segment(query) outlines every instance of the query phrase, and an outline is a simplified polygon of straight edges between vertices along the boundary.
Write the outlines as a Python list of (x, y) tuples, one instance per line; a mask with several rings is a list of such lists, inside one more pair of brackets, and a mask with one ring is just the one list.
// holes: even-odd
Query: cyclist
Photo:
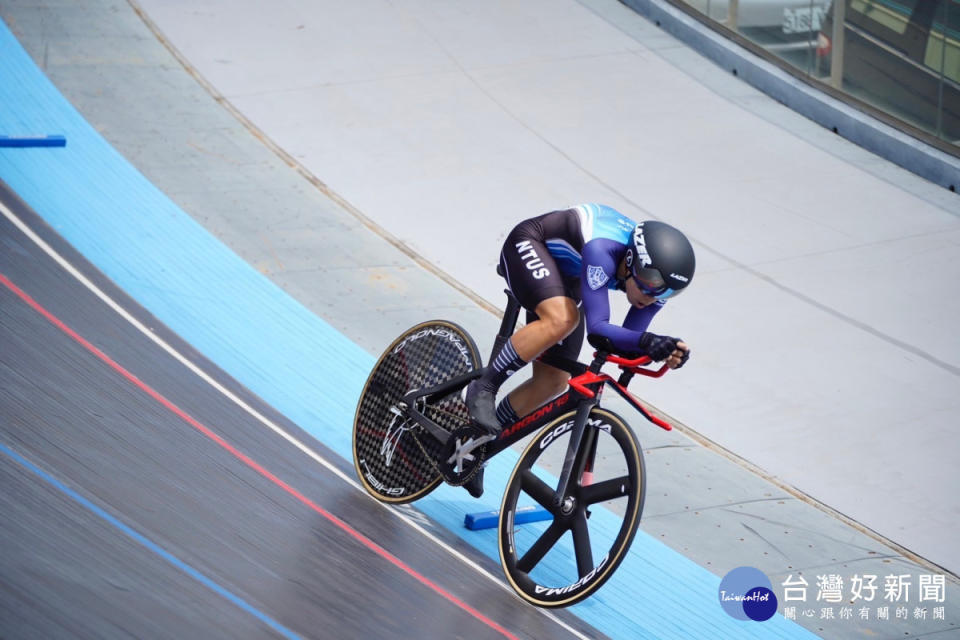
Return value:
[[(674, 369), (682, 367), (690, 356), (689, 346), (679, 338), (647, 332), (648, 324), (668, 299), (689, 286), (695, 271), (695, 255), (689, 240), (676, 228), (659, 221), (634, 222), (609, 206), (588, 203), (568, 209), (555, 211), (518, 223), (505, 240), (499, 263), (509, 288), (527, 312), (527, 324), (511, 336), (480, 377), (467, 387), (466, 400), (472, 419), (492, 436), (565, 390), (570, 374), (535, 360), (532, 377), (511, 392), (494, 409), (496, 392), (508, 377), (549, 349), (551, 353), (571, 359), (578, 358), (585, 331), (608, 338), (618, 352), (645, 355)], [(611, 324), (608, 290), (624, 291), (631, 306), (622, 325)], [(472, 493), (483, 492), (480, 474), (468, 489)]]

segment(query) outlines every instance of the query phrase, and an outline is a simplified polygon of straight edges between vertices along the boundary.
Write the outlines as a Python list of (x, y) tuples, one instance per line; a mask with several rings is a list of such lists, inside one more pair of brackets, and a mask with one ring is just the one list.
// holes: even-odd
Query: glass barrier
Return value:
[(702, 14), (718, 28), (732, 30), (815, 80), (848, 94), (944, 142), (953, 153), (960, 153), (960, 0), (765, 0), (669, 0), (675, 4), (683, 4)]

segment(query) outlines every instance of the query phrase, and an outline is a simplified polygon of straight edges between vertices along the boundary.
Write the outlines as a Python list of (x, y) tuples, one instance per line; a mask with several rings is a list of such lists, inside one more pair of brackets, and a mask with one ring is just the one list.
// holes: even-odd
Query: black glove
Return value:
[(679, 363), (676, 365), (675, 369), (679, 369), (686, 363), (690, 356), (690, 350), (683, 350), (682, 352), (683, 354), (681, 358)]
[(650, 357), (654, 361), (662, 361), (667, 359), (673, 352), (676, 348), (677, 343), (682, 341), (678, 338), (657, 335), (650, 332), (644, 332), (637, 343), (643, 353)]

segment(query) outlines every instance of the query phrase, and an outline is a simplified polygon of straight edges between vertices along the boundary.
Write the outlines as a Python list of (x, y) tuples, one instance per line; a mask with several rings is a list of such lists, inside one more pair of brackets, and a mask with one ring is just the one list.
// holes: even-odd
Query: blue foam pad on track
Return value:
[(23, 135), (19, 136), (9, 135), (0, 135), (0, 147), (62, 147), (66, 146), (66, 137), (63, 135), (55, 135)]
[[(471, 530), (478, 530), (496, 527), (499, 520), (499, 510), (472, 513), (468, 513), (465, 517), (464, 525)], [(514, 524), (521, 524), (551, 519), (552, 515), (545, 509), (538, 505), (530, 506), (518, 507), (515, 513), (514, 520)]]

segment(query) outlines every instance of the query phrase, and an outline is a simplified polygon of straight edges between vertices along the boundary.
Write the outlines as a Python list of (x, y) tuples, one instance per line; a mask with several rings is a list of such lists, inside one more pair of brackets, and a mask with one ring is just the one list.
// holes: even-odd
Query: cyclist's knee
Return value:
[(579, 323), (580, 314), (575, 302), (571, 298), (561, 297), (544, 300), (536, 307), (536, 312), (545, 329), (553, 342), (559, 342), (572, 333)]

